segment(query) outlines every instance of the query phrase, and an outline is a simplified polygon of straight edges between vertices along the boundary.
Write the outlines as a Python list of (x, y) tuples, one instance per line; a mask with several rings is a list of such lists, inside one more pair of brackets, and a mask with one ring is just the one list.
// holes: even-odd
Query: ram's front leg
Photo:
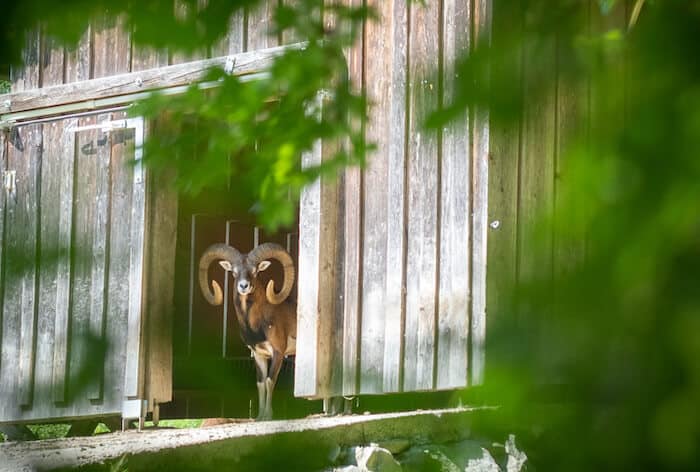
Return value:
[(266, 400), (266, 411), (268, 415), (267, 419), (272, 419), (272, 397), (278, 376), (280, 372), (284, 356), (282, 352), (274, 350), (267, 379), (265, 380)]
[(267, 419), (266, 402), (267, 395), (266, 390), (268, 371), (268, 358), (254, 351), (253, 351), (256, 367), (256, 372), (258, 395), (259, 402), (258, 403), (258, 415), (256, 419), (258, 421)]

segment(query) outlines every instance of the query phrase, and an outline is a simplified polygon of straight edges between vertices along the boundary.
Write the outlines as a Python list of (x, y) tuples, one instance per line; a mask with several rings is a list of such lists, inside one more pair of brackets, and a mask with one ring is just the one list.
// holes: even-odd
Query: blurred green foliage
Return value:
[[(533, 273), (522, 274), (518, 289), (500, 302), (498, 312), (489, 311), (488, 370), (482, 398), (488, 403), (502, 405), (497, 420), (503, 428), (529, 430), (524, 448), (538, 470), (694, 470), (700, 462), (700, 202), (700, 64), (697, 53), (700, 30), (700, 2), (675, 0), (651, 2), (596, 1), (494, 0), (494, 20), (506, 27), (494, 29), (491, 43), (481, 42), (473, 53), (459, 61), (454, 102), (430, 117), (430, 126), (441, 126), (474, 105), (489, 108), (493, 130), (520, 126), (524, 102), (519, 76), (526, 57), (529, 82), (527, 102), (546, 101), (557, 86), (580, 90), (581, 112), (576, 126), (558, 131), (565, 142), (566, 177), (557, 188), (559, 202), (551, 213), (543, 213), (540, 227), (552, 227), (557, 244), (574, 248), (562, 265), (540, 264)], [(179, 186), (196, 194), (211, 184), (245, 190), (239, 204), (254, 211), (268, 228), (291, 221), (289, 198), (321, 172), (331, 172), (339, 165), (361, 163), (366, 144), (353, 123), (362, 122), (367, 104), (345, 79), (341, 50), (351, 43), (368, 10), (336, 9), (339, 20), (333, 31), (322, 26), (320, 2), (303, 0), (278, 10), (275, 31), (292, 30), (308, 41), (307, 49), (291, 51), (277, 61), (267, 79), (248, 83), (212, 70), (209, 80), (221, 80), (221, 87), (206, 92), (193, 88), (179, 98), (154, 97), (139, 110), (155, 117), (165, 108), (170, 119), (163, 134), (148, 143), (147, 160), (155, 170), (177, 164)], [(191, 51), (220, 37), (233, 10), (254, 2), (212, 2), (201, 10), (190, 0), (192, 15), (172, 20), (173, 2), (116, 2), (103, 0), (78, 2), (85, 17), (60, 3), (32, 0), (8, 5), (1, 24), (4, 59), (17, 59), (22, 42), (19, 33), (42, 17), (48, 32), (74, 42), (91, 14), (107, 9), (125, 14), (137, 40)], [(299, 156), (318, 139), (349, 137), (350, 144), (321, 169), (301, 170)], [(617, 7), (625, 10), (625, 24), (593, 29), (590, 18), (610, 16)], [(525, 249), (544, 261), (552, 259), (552, 244), (543, 243)], [(329, 90), (322, 112), (314, 109), (320, 90)], [(510, 278), (511, 274), (496, 274), (491, 280)]]
[[(155, 96), (139, 104), (133, 113), (158, 120), (166, 110), (167, 119), (162, 121), (158, 132), (151, 136), (145, 147), (145, 162), (155, 171), (176, 167), (178, 190), (193, 196), (216, 189), (234, 189), (229, 200), (232, 209), (253, 213), (258, 223), (271, 230), (294, 223), (296, 204), (302, 188), (321, 174), (332, 175), (338, 167), (362, 164), (367, 147), (359, 124), (366, 119), (367, 103), (363, 96), (355, 92), (346, 72), (343, 49), (352, 45), (368, 10), (323, 4), (318, 0), (301, 0), (292, 6), (280, 6), (275, 15), (275, 34), (290, 34), (306, 41), (303, 48), (289, 50), (275, 61), (267, 76), (258, 80), (244, 81), (221, 70), (212, 70), (206, 80), (219, 82), (219, 86), (211, 90), (203, 90), (196, 85), (180, 96)], [(319, 139), (326, 143), (322, 164), (301, 168), (302, 153), (311, 152)], [(330, 16), (335, 19), (335, 27), (330, 30), (323, 26)], [(328, 152), (328, 143), (341, 143)]]
[[(371, 17), (371, 10), (364, 6), (350, 7), (337, 3), (324, 4), (323, 0), (299, 0), (292, 3), (276, 3), (269, 34), (278, 37), (287, 35), (305, 42), (305, 48), (290, 50), (278, 57), (267, 76), (256, 81), (242, 81), (219, 70), (212, 70), (206, 80), (220, 82), (219, 88), (205, 91), (194, 85), (182, 96), (157, 96), (142, 103), (134, 112), (160, 121), (158, 134), (152, 134), (145, 147), (145, 161), (154, 172), (176, 168), (178, 189), (188, 196), (197, 198), (202, 192), (225, 193), (230, 197), (232, 210), (250, 214), (252, 220), (271, 231), (294, 222), (296, 203), (302, 188), (321, 174), (332, 174), (339, 166), (362, 165), (367, 146), (360, 125), (366, 119), (367, 105), (363, 95), (355, 90), (347, 75), (343, 50), (351, 45), (362, 30), (362, 22)], [(106, 12), (109, 22), (119, 18), (122, 25), (131, 32), (134, 43), (186, 54), (209, 49), (227, 33), (231, 16), (240, 11), (248, 11), (260, 4), (260, 0), (239, 0), (235, 1), (159, 0), (117, 2), (110, 0), (55, 2), (44, 0), (29, 0), (8, 5), (0, 21), (0, 43), (9, 46), (0, 51), (0, 63), (19, 63), (23, 44), (33, 31), (40, 28), (44, 34), (74, 48), (90, 22), (101, 22)], [(321, 140), (334, 144), (332, 152), (325, 148), (323, 164), (302, 168), (301, 156)]]
[[(493, 129), (516, 129), (523, 119), (538, 120), (525, 110), (534, 103), (550, 103), (549, 113), (566, 113), (565, 108), (552, 109), (552, 91), (575, 90), (575, 125), (555, 131), (565, 144), (556, 178), (557, 203), (548, 200), (533, 228), (521, 226), (533, 236), (518, 235), (522, 240), (539, 242), (520, 249), (528, 252), (528, 259), (541, 262), (531, 271), (520, 272), (517, 290), (499, 304), (498, 312), (490, 312), (484, 401), (503, 405), (500, 427), (529, 429), (530, 443), (524, 447), (537, 470), (696, 470), (700, 459), (700, 273), (700, 68), (696, 53), (700, 34), (700, 3), (683, 1), (643, 2), (495, 1), (493, 41), (460, 62), (455, 102), (431, 117), (431, 125), (441, 125), (472, 104), (490, 107)], [(518, 77), (524, 70), (529, 84), (526, 97)], [(514, 276), (503, 272), (490, 279), (499, 284)], [(495, 158), (513, 160), (509, 165), (518, 166), (517, 155)], [(637, 22), (628, 20), (637, 9)], [(610, 18), (615, 11), (622, 21)]]

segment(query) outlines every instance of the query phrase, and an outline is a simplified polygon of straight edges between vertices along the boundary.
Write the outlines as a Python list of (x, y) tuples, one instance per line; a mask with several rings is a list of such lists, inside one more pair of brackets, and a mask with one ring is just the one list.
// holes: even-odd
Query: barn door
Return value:
[(0, 422), (28, 421), (54, 418), (109, 415), (142, 416), (142, 324), (141, 305), (143, 274), (145, 214), (145, 180), (140, 161), (144, 129), (142, 118), (128, 119), (122, 111), (20, 124), (2, 135), (2, 194), (0, 198), (0, 262), (2, 266), (0, 285), (0, 312), (2, 316), (0, 371)]
[[(88, 268), (83, 281), (91, 280), (81, 288), (90, 294), (91, 306), (84, 310), (90, 313), (90, 335), (107, 343), (120, 338), (119, 349), (124, 363), (122, 372), (115, 372), (115, 383), (123, 377), (122, 414), (123, 418), (143, 418), (147, 408), (143, 401), (142, 321), (142, 302), (145, 224), (145, 175), (141, 160), (144, 135), (144, 123), (142, 118), (125, 118), (123, 113), (99, 116), (76, 127), (67, 127), (66, 132), (75, 135), (71, 138), (76, 144), (76, 176), (84, 175), (86, 185), (76, 187), (77, 207), (85, 210), (86, 228), (92, 229), (92, 236), (76, 242), (87, 249), (92, 241), (92, 257), (85, 260)], [(118, 311), (123, 323), (112, 333), (105, 333), (104, 316)], [(107, 268), (112, 266), (122, 275), (121, 280), (113, 280), (110, 286)], [(109, 300), (119, 293), (118, 308), (109, 308)], [(89, 203), (93, 198), (96, 204), (91, 215)], [(94, 180), (94, 187), (89, 183)]]

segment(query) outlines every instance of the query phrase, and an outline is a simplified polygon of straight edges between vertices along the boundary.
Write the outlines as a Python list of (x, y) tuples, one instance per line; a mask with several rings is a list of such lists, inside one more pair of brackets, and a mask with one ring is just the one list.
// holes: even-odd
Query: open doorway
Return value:
[[(223, 270), (212, 264), (209, 275), (224, 288), (226, 299), (222, 306), (210, 306), (201, 294), (197, 278), (197, 266), (201, 255), (208, 246), (215, 243), (226, 243), (245, 253), (262, 242), (275, 242), (287, 248), (298, 269), (298, 207), (294, 224), (271, 235), (255, 225), (251, 217), (227, 204), (236, 198), (235, 189), (209, 189), (196, 198), (180, 195), (178, 202), (178, 213), (173, 336), (173, 401), (162, 407), (161, 418), (251, 418), (257, 415), (257, 393), (254, 361), (249, 350), (242, 342), (231, 297), (232, 287)], [(294, 358), (285, 359), (272, 402), (276, 419), (301, 417), (321, 410), (321, 403), (293, 397), (294, 373)], [(276, 288), (282, 284), (282, 268), (275, 260), (271, 269), (263, 273), (265, 283), (271, 278), (275, 280)], [(296, 301), (296, 282), (290, 298)]]

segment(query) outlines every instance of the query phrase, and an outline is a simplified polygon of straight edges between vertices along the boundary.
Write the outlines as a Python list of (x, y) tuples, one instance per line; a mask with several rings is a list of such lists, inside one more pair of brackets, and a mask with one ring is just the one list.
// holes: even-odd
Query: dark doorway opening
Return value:
[[(230, 294), (231, 286), (225, 279), (223, 270), (216, 267), (210, 270), (210, 275), (216, 279), (227, 293), (227, 300), (223, 306), (210, 306), (202, 296), (196, 276), (197, 265), (201, 254), (211, 244), (225, 242), (246, 253), (259, 243), (274, 242), (286, 247), (298, 268), (298, 222), (274, 234), (269, 234), (255, 225), (249, 215), (227, 209), (227, 203), (236, 198), (234, 190), (225, 189), (218, 191), (208, 191), (195, 198), (183, 196), (179, 198), (174, 306), (173, 345), (173, 401), (161, 407), (161, 418), (251, 418), (257, 415), (257, 393), (254, 362), (249, 350), (242, 342)], [(273, 403), (275, 419), (296, 418), (322, 411), (322, 402), (295, 398), (293, 394), (294, 384), (294, 361), (291, 357), (285, 360), (276, 388)], [(262, 274), (274, 279), (277, 287), (281, 286), (282, 272), (275, 261), (271, 269)], [(296, 285), (290, 297), (296, 300)]]

